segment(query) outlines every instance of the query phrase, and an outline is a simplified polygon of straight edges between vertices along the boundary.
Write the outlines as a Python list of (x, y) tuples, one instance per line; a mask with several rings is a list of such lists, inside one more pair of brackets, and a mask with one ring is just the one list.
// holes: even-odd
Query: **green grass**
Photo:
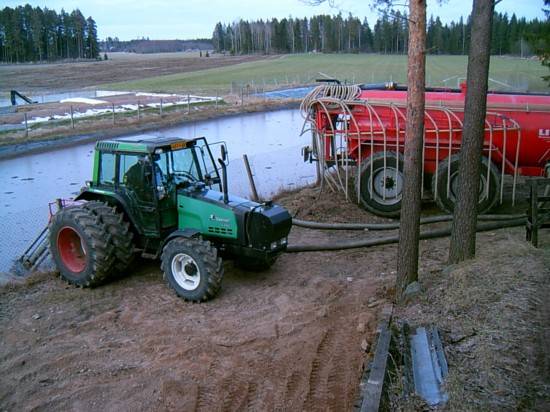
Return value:
[[(288, 84), (300, 84), (309, 83), (320, 77), (319, 72), (350, 82), (363, 83), (373, 83), (391, 81), (406, 83), (407, 56), (364, 54), (303, 54), (301, 55), (288, 55), (277, 58), (239, 64), (231, 66), (178, 74), (146, 78), (141, 80), (104, 84), (101, 88), (120, 90), (141, 91), (172, 92), (202, 91), (212, 93), (216, 91), (225, 92), (231, 89), (232, 82), (236, 87), (248, 84), (254, 87), (276, 88)], [(490, 76), (489, 88), (495, 90), (511, 90), (506, 84), (517, 90), (549, 91), (546, 85), (540, 77), (548, 74), (548, 70), (541, 65), (539, 61), (506, 57), (491, 57)], [(427, 85), (457, 87), (457, 79), (466, 77), (467, 56), (427, 56)]]

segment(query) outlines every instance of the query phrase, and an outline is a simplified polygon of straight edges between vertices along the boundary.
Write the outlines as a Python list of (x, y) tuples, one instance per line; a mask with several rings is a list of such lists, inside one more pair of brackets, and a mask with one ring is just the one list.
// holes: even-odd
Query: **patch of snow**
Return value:
[(154, 93), (151, 93), (139, 92), (134, 94), (136, 95), (134, 96), (139, 97), (143, 96), (146, 97), (181, 97), (181, 95), (173, 94)]
[[(76, 119), (85, 117), (89, 117), (112, 113), (112, 107), (103, 108), (87, 109), (86, 111), (82, 112), (77, 111), (73, 112), (73, 118)], [(70, 113), (66, 113), (61, 115), (56, 115), (44, 117), (33, 117), (32, 119), (28, 119), (27, 124), (33, 124), (56, 120), (68, 120), (72, 117)], [(138, 107), (137, 104), (124, 104), (122, 105), (115, 106), (115, 113), (131, 111), (137, 111)], [(202, 102), (215, 101), (216, 97), (210, 97), (190, 96), (189, 103), (191, 106)], [(184, 99), (173, 102), (163, 102), (162, 106), (165, 108), (173, 106), (184, 106), (188, 104), (187, 96)], [(99, 100), (79, 98), (75, 98), (73, 99), (66, 99), (64, 102), (79, 100), (80, 104), (85, 100), (103, 103), (107, 103)], [(149, 103), (142, 106), (158, 109), (160, 106), (160, 102), (156, 103)], [(98, 103), (88, 103), (91, 104), (100, 104)]]
[(108, 102), (101, 100), (88, 98), (80, 97), (74, 97), (76, 98), (71, 98), (60, 100), (60, 103), (80, 103), (94, 105), (100, 104), (104, 104), (108, 103)]
[(106, 97), (122, 95), (128, 94), (132, 94), (131, 92), (127, 91), (115, 91), (101, 90), (97, 90), (96, 93), (96, 97)]

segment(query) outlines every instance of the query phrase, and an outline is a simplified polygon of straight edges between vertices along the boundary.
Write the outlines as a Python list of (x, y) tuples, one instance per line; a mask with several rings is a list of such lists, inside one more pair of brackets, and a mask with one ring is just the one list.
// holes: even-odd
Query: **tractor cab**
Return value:
[(183, 190), (213, 189), (221, 192), (221, 179), (209, 145), (204, 137), (194, 139), (142, 137), (112, 141), (101, 141), (96, 144), (93, 178), (78, 198), (88, 200), (98, 194), (112, 193), (111, 203), (115, 203), (124, 210), (128, 210), (136, 231), (151, 243), (151, 238), (163, 238), (178, 227), (177, 192)]

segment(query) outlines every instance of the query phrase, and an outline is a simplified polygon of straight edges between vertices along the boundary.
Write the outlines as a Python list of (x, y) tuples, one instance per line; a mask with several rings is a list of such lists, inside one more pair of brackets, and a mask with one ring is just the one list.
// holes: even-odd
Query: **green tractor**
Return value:
[(161, 258), (161, 267), (168, 283), (180, 297), (193, 302), (204, 301), (214, 297), (220, 289), (223, 273), (222, 257), (233, 258), (241, 266), (256, 270), (268, 268), (285, 249), (292, 219), (287, 210), (271, 202), (259, 203), (228, 195), (226, 163), (227, 151), (222, 143), (218, 169), (206, 139), (202, 137), (197, 139), (162, 138), (104, 141), (96, 143), (92, 180), (81, 190), (74, 204), (60, 209), (52, 218), (50, 224), (50, 251), (62, 277), (71, 283), (83, 287), (96, 286), (114, 274), (125, 270), (138, 253), (147, 258)]

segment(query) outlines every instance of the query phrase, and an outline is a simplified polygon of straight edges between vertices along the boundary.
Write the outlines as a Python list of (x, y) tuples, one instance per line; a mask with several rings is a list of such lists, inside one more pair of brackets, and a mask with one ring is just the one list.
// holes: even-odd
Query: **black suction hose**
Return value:
[[(293, 218), (292, 223), (293, 225), (310, 229), (333, 230), (386, 230), (399, 229), (399, 222), (381, 223), (325, 223), (301, 220), (299, 219)], [(527, 216), (521, 214), (503, 215), (478, 215), (478, 221), (506, 221), (523, 219)], [(440, 222), (453, 221), (453, 215), (440, 215), (421, 218), (420, 224), (427, 224)]]
[[(286, 251), (290, 253), (314, 251), (324, 251), (350, 249), (397, 243), (400, 240), (398, 235), (382, 237), (373, 239), (351, 240), (347, 240), (332, 242), (321, 244), (295, 245), (289, 245)], [(488, 231), (509, 227), (524, 226), (526, 222), (525, 218), (519, 218), (521, 219), (505, 220), (500, 222), (482, 223), (477, 226), (477, 232)], [(420, 233), (420, 239), (429, 239), (449, 236), (452, 233), (450, 228), (438, 229), (424, 231)]]

